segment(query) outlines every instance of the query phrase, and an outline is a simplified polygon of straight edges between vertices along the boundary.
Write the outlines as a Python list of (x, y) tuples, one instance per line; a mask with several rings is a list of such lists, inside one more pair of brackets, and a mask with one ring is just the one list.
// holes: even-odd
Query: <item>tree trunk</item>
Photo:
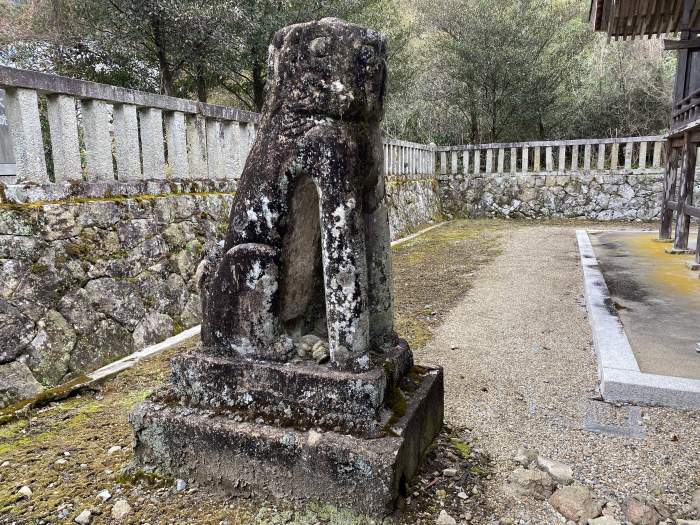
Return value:
[(199, 102), (207, 102), (208, 95), (207, 86), (204, 68), (201, 63), (197, 65), (197, 74), (196, 79), (197, 95)]
[(253, 66), (252, 72), (253, 88), (253, 101), (255, 106), (254, 110), (260, 112), (263, 106), (265, 95), (265, 85), (264, 68), (260, 63), (256, 61)]
[(174, 95), (174, 74), (170, 64), (167, 59), (167, 54), (163, 42), (161, 31), (161, 20), (155, 15), (150, 18), (150, 23), (153, 31), (154, 41), (159, 66), (161, 81), (161, 94), (172, 96)]

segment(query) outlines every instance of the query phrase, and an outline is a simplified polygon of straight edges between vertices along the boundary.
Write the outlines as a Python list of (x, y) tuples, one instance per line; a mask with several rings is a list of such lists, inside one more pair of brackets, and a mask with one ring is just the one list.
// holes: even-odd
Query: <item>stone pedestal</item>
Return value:
[(135, 458), (140, 465), (172, 476), (199, 481), (228, 494), (271, 495), (278, 498), (304, 498), (351, 508), (359, 512), (380, 516), (391, 513), (399, 496), (403, 495), (427, 448), (439, 431), (443, 420), (443, 377), (441, 368), (413, 366), (408, 348), (399, 347), (383, 355), (373, 356), (379, 366), (360, 374), (330, 370), (326, 366), (308, 362), (282, 364), (213, 356), (197, 351), (173, 358), (173, 386), (156, 393), (130, 415), (136, 437)]

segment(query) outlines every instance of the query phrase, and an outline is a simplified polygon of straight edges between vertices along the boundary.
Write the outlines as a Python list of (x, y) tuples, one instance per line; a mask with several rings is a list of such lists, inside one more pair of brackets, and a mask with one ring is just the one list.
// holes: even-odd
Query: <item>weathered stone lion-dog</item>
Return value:
[(383, 170), (383, 149), (379, 124), (382, 118), (387, 74), (385, 37), (377, 32), (336, 19), (328, 19), (290, 26), (278, 32), (270, 46), (267, 93), (256, 140), (247, 160), (233, 203), (226, 237), (221, 254), (204, 260), (199, 270), (203, 312), (202, 337), (204, 346), (258, 360), (287, 361), (295, 356), (296, 340), (309, 333), (328, 340), (332, 367), (359, 371), (369, 368), (368, 352), (396, 343), (393, 322), (389, 236)]

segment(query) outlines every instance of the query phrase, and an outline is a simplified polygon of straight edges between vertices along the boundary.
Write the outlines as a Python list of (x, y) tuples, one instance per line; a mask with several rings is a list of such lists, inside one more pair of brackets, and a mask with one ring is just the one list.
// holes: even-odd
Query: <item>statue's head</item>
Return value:
[(273, 111), (281, 107), (300, 113), (324, 115), (331, 118), (349, 120), (378, 120), (382, 119), (386, 79), (386, 38), (381, 33), (334, 18), (325, 18), (318, 21), (288, 26), (277, 32), (270, 47), (268, 67), (268, 87), (266, 110)]

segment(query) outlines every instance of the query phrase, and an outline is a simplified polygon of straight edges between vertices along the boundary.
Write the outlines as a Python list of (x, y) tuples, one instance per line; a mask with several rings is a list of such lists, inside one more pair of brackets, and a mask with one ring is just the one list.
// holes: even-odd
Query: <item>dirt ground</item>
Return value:
[[(210, 496), (201, 487), (191, 486), (180, 492), (174, 491), (174, 480), (126, 475), (122, 472), (131, 460), (132, 432), (127, 418), (130, 409), (168, 379), (168, 359), (195, 342), (190, 342), (153, 358), (107, 382), (99, 390), (47, 406), (31, 413), (28, 418), (0, 426), (0, 523), (71, 523), (81, 511), (91, 510), (93, 524), (112, 523), (111, 508), (117, 500), (126, 499), (133, 511), (120, 523), (166, 523), (239, 524), (295, 523), (312, 525), (318, 523), (356, 524), (371, 523), (370, 519), (326, 506), (313, 504), (292, 506), (278, 502)], [(501, 232), (515, 225), (505, 221), (456, 221), (403, 244), (395, 249), (393, 260), (398, 330), (415, 349), (426, 343), (446, 313), (472, 286), (477, 270), (498, 255)], [(470, 498), (453, 510), (456, 514), (469, 512), (475, 517), (483, 514), (488, 507), (481, 499), (481, 485), (488, 475), (488, 458), (471, 448), (470, 436), (456, 429), (446, 429), (411, 488), (411, 494), (396, 521), (406, 523), (432, 523), (442, 507), (451, 509), (455, 505), (452, 491), (469, 491)], [(435, 475), (452, 464), (464, 472), (463, 478), (447, 480)], [(106, 488), (112, 497), (104, 503), (96, 495)], [(24, 486), (30, 487), (32, 494), (28, 499), (17, 492)], [(112, 447), (122, 447), (116, 451), (108, 452)]]

